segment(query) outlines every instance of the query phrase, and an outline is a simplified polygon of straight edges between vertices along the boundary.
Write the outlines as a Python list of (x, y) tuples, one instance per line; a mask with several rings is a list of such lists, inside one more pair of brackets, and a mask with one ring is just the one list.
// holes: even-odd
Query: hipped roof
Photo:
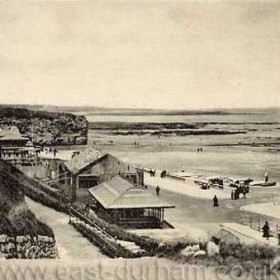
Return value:
[(91, 188), (88, 190), (91, 195), (106, 209), (143, 208), (171, 208), (175, 207), (168, 203), (161, 200), (158, 196), (154, 195), (149, 191), (140, 186), (135, 186), (125, 179), (117, 175), (111, 179), (96, 186)]
[(0, 131), (0, 141), (4, 140), (7, 141), (13, 141), (17, 140), (26, 141), (30, 140), (28, 138), (21, 135), (17, 127), (15, 126), (13, 126), (8, 129), (4, 129)]

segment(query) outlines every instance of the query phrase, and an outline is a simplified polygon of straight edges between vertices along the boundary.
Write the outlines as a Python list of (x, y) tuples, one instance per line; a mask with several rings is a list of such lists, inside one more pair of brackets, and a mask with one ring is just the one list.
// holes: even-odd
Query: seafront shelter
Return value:
[(0, 158), (13, 164), (20, 164), (18, 165), (26, 164), (30, 164), (32, 158), (36, 158), (36, 151), (34, 147), (29, 138), (22, 135), (19, 130), (16, 126), (13, 126), (8, 128), (0, 130)]
[(142, 186), (137, 185), (118, 175), (110, 179), (89, 189), (88, 190), (94, 200), (96, 207), (96, 212), (103, 218), (113, 223), (123, 226), (133, 228), (158, 228), (171, 227), (171, 225), (166, 222), (164, 217), (165, 209), (170, 208), (174, 208), (175, 206), (169, 204), (161, 199), (149, 190)]

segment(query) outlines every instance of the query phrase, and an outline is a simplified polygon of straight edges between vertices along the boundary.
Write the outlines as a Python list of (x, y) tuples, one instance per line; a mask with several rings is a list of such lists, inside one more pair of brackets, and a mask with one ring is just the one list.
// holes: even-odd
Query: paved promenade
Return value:
[(225, 231), (233, 235), (239, 239), (241, 243), (248, 244), (256, 244), (274, 246), (278, 246), (278, 241), (275, 237), (270, 237), (268, 240), (262, 236), (262, 232), (253, 229), (247, 226), (242, 225), (237, 223), (223, 223), (222, 225), (221, 223), (221, 228)]
[(204, 190), (200, 188), (200, 186), (194, 183), (195, 177), (189, 177), (184, 181), (177, 179), (168, 177), (162, 178), (160, 176), (160, 171), (157, 171), (155, 177), (151, 177), (146, 171), (145, 174), (145, 184), (154, 186), (158, 186), (163, 189), (174, 192), (186, 195), (193, 197), (204, 199), (213, 199), (215, 194), (219, 199), (230, 199), (231, 188), (226, 188), (222, 190), (214, 188), (208, 190)]

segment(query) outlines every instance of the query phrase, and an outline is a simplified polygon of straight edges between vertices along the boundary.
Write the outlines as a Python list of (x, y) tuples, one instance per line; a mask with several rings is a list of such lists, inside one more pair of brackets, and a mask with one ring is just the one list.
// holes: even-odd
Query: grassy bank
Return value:
[(25, 203), (24, 198), (24, 194), (21, 189), (19, 182), (12, 177), (7, 175), (2, 166), (0, 166), (0, 233), (14, 236), (19, 235), (25, 235), (27, 234), (33, 236), (40, 235), (44, 235), (53, 236), (52, 230), (46, 225), (39, 221), (36, 217), (28, 208)]

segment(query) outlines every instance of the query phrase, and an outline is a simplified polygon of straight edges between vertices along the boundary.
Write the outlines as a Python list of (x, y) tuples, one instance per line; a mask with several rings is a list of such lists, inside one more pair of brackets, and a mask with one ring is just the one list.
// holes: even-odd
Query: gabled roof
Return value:
[(135, 208), (171, 208), (175, 207), (166, 202), (162, 201), (160, 198), (153, 194), (148, 190), (142, 187), (133, 185), (128, 181), (117, 175), (111, 179), (96, 186), (91, 188), (88, 190), (91, 195), (106, 209)]
[(77, 155), (75, 155), (72, 159), (68, 161), (64, 164), (68, 170), (72, 173), (76, 174), (80, 172), (83, 169), (97, 161), (99, 159), (106, 155), (106, 153), (104, 153), (98, 150), (91, 147), (87, 149), (83, 151), (82, 151)]

